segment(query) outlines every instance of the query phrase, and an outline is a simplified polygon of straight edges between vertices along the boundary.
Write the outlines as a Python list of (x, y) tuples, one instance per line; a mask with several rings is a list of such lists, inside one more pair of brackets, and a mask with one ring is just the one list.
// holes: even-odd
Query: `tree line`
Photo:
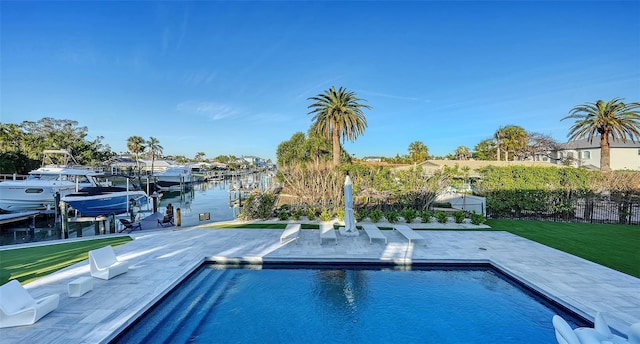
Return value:
[[(300, 132), (295, 133), (289, 140), (281, 143), (277, 149), (278, 165), (285, 165), (290, 163), (332, 159), (334, 165), (353, 162), (353, 158), (344, 150), (340, 142), (347, 140), (353, 141), (366, 130), (367, 124), (363, 109), (371, 109), (371, 106), (364, 104), (365, 100), (357, 97), (355, 93), (342, 87), (337, 89), (333, 87), (316, 96), (307, 98), (313, 102), (309, 105), (312, 123), (307, 136)], [(560, 143), (547, 135), (535, 132), (529, 132), (517, 125), (507, 125), (498, 128), (492, 137), (483, 140), (476, 145), (473, 152), (466, 146), (458, 146), (454, 153), (443, 157), (431, 156), (428, 148), (422, 141), (414, 141), (409, 146), (407, 155), (398, 154), (394, 157), (381, 157), (382, 161), (393, 163), (419, 163), (431, 158), (440, 158), (466, 160), (472, 157), (478, 160), (541, 160), (558, 159), (549, 154), (560, 147)], [(640, 141), (640, 102), (624, 103), (620, 97), (608, 101), (599, 100), (593, 103), (585, 103), (572, 108), (567, 116), (560, 120), (575, 119), (574, 123), (569, 130), (569, 140), (588, 139), (591, 143), (596, 137), (600, 140), (601, 154), (601, 170), (606, 171), (610, 170), (610, 145), (612, 141)], [(566, 156), (562, 162), (568, 165), (573, 162)]]
[[(113, 151), (109, 145), (103, 143), (104, 137), (89, 138), (87, 126), (79, 126), (78, 121), (45, 117), (37, 121), (24, 121), (18, 124), (10, 123), (0, 123), (0, 173), (9, 173), (26, 174), (30, 171), (40, 167), (43, 151), (50, 149), (67, 149), (81, 165), (97, 167), (109, 164), (118, 154)], [(206, 160), (206, 154), (198, 151), (192, 159), (181, 155), (173, 156), (163, 155), (163, 148), (158, 138), (152, 137), (146, 140), (139, 136), (130, 136), (127, 141), (127, 148), (137, 163), (143, 158), (152, 160), (152, 170), (156, 160), (161, 159), (172, 160), (178, 163), (201, 162)], [(218, 155), (213, 161), (230, 164), (232, 169), (237, 158), (232, 155)], [(136, 168), (140, 169), (139, 163)]]
[(81, 165), (96, 166), (110, 159), (115, 155), (108, 144), (102, 144), (104, 137), (99, 136), (91, 140), (88, 135), (88, 130), (86, 126), (78, 126), (78, 121), (64, 119), (62, 120), (45, 117), (37, 121), (24, 121), (20, 124), (6, 123), (0, 123), (0, 172), (5, 173), (12, 173), (25, 174), (40, 166), (43, 151), (49, 149), (67, 149)]

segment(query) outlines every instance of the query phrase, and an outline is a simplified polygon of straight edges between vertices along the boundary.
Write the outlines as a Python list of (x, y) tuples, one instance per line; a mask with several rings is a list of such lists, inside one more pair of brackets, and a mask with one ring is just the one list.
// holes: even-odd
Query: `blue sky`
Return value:
[(423, 141), (434, 155), (447, 155), (463, 144), (472, 149), (479, 141), (491, 137), (498, 127), (513, 124), (565, 141), (571, 121), (560, 121), (575, 105), (622, 96), (627, 102), (640, 101), (640, 1), (619, 2), (603, 1), (522, 1), (512, 2), (364, 1), (348, 2), (326, 1), (197, 1), (193, 2), (147, 1), (69, 2), (1, 1), (0, 6), (0, 118), (5, 124), (50, 117), (75, 120), (88, 127), (90, 137), (102, 136), (115, 152), (126, 151), (126, 139), (134, 135), (159, 138), (165, 154), (193, 156), (201, 150), (210, 158), (223, 154), (254, 155), (275, 160), (277, 146), (297, 132), (307, 132), (311, 124), (307, 100), (333, 86), (349, 88), (374, 108), (364, 111), (369, 125), (364, 134), (344, 147), (357, 157), (405, 155), (412, 141)]

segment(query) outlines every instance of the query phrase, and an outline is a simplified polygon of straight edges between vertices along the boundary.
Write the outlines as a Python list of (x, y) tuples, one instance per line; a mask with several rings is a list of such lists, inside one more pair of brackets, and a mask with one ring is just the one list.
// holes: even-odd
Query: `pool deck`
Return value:
[(0, 329), (0, 339), (3, 344), (14, 343), (107, 343), (190, 273), (207, 260), (226, 261), (284, 262), (307, 261), (332, 262), (393, 262), (405, 264), (420, 262), (463, 263), (467, 262), (490, 263), (547, 296), (592, 321), (597, 311), (603, 312), (611, 328), (626, 336), (628, 325), (640, 321), (640, 279), (625, 274), (511, 234), (506, 232), (480, 231), (419, 231), (428, 244), (411, 244), (397, 231), (382, 231), (388, 240), (388, 244), (378, 240), (371, 244), (363, 230), (358, 237), (348, 237), (338, 234), (338, 244), (321, 244), (319, 230), (302, 230), (298, 240), (282, 244), (279, 238), (282, 230), (260, 229), (228, 229), (174, 228), (154, 231), (136, 231), (131, 234), (134, 240), (115, 249), (118, 258), (131, 264), (128, 272), (108, 281), (94, 279), (94, 289), (81, 297), (71, 298), (67, 292), (67, 284), (78, 277), (89, 276), (88, 262), (84, 261), (25, 285), (35, 298), (55, 293), (60, 294), (60, 303), (57, 309), (33, 325), (29, 326)]

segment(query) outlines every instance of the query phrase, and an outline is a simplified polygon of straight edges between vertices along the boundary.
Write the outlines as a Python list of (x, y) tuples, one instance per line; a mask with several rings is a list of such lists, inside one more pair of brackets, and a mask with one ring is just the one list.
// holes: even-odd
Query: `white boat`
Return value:
[(0, 210), (7, 212), (17, 212), (35, 210), (44, 210), (53, 209), (55, 205), (55, 196), (57, 192), (61, 197), (74, 192), (84, 187), (98, 186), (96, 178), (100, 173), (84, 166), (80, 166), (69, 152), (65, 150), (45, 150), (41, 167), (30, 172), (25, 180), (17, 180), (0, 182)]
[(156, 175), (157, 179), (156, 182), (156, 188), (162, 191), (173, 191), (178, 190), (187, 189), (191, 188), (193, 180), (193, 176), (191, 167), (187, 166), (174, 166), (176, 165), (168, 167), (164, 172), (162, 172)]

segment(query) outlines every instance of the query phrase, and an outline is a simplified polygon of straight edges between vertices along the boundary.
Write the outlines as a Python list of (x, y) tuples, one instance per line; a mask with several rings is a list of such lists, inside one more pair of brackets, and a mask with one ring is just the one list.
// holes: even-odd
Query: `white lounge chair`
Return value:
[(320, 226), (320, 232), (321, 246), (324, 239), (325, 240), (334, 240), (337, 246), (337, 237), (335, 232), (336, 232), (332, 223), (321, 223)]
[(363, 229), (370, 239), (370, 243), (371, 245), (373, 239), (379, 239), (384, 240), (385, 244), (387, 244), (387, 238), (376, 225), (370, 224), (361, 224), (361, 225)]
[(55, 294), (36, 300), (30, 294), (18, 281), (14, 279), (0, 287), (0, 328), (29, 325), (33, 324), (46, 315), (57, 308), (59, 303), (59, 295)]
[(119, 261), (116, 256), (112, 246), (107, 246), (94, 250), (88, 252), (89, 258), (91, 276), (102, 279), (107, 280), (119, 275), (127, 272), (129, 264), (125, 261)]
[(293, 224), (288, 224), (285, 229), (282, 233), (280, 237), (280, 242), (283, 244), (286, 239), (287, 243), (289, 241), (297, 240), (301, 229), (301, 224), (297, 223)]
[(413, 229), (406, 225), (399, 224), (397, 225), (393, 225), (393, 228), (403, 235), (404, 237), (408, 239), (410, 244), (413, 242), (422, 241), (426, 244), (426, 239), (416, 232)]
[(578, 344), (605, 343), (614, 344), (632, 343), (621, 337), (616, 335), (613, 335), (609, 327), (604, 320), (601, 313), (597, 313), (593, 328), (585, 327), (580, 327), (573, 330), (570, 326), (563, 318), (558, 315), (554, 315), (552, 321), (555, 330), (556, 338), (559, 344)]

